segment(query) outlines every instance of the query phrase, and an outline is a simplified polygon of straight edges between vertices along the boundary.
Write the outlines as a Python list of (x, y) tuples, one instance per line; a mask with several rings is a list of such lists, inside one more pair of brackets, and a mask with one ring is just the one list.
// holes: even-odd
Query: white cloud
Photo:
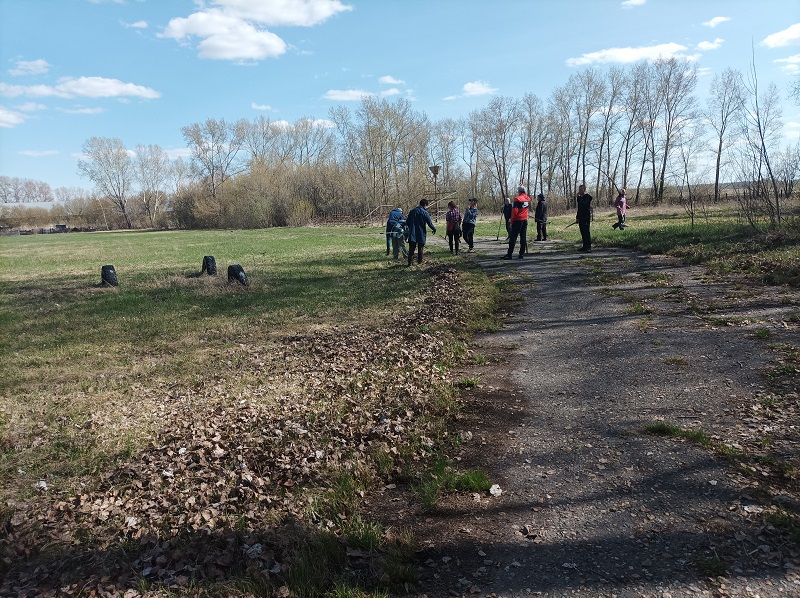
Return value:
[(25, 122), (26, 118), (24, 114), (9, 109), (3, 106), (0, 106), (0, 127), (11, 128), (21, 124)]
[(713, 18), (708, 21), (702, 23), (702, 25), (712, 28), (714, 28), (718, 25), (724, 22), (731, 21), (730, 17), (723, 17), (719, 16)]
[(783, 70), (791, 75), (800, 75), (800, 54), (796, 54), (787, 58), (780, 59), (776, 59), (774, 62), (785, 65), (781, 69)]
[(255, 110), (266, 111), (271, 111), (273, 110), (272, 106), (265, 104), (256, 104), (254, 101), (251, 105), (251, 108)]
[(56, 155), (60, 153), (58, 150), (24, 150), (17, 152), (20, 155), (31, 157), (41, 157), (45, 156)]
[(491, 87), (488, 83), (478, 81), (466, 83), (462, 88), (464, 93), (460, 95), (453, 95), (444, 97), (443, 100), (450, 101), (465, 97), (470, 97), (486, 95), (490, 95), (496, 93), (499, 89)]
[(635, 7), (636, 6), (641, 6), (645, 4), (647, 0), (625, 0), (621, 3), (621, 7), (626, 9)]
[(148, 21), (141, 20), (130, 24), (126, 24), (125, 26), (130, 28), (139, 29), (147, 29), (149, 26), (147, 22)]
[(633, 48), (611, 48), (585, 54), (578, 58), (567, 59), (566, 64), (570, 66), (580, 66), (601, 63), (634, 63), (640, 60), (654, 60), (658, 58), (665, 58), (678, 57), (692, 59), (697, 57), (681, 54), (687, 47), (676, 43), (667, 43), (658, 45)]
[(339, 0), (273, 0), (266, 2), (255, 0), (212, 0), (213, 7), (192, 14), (187, 17), (178, 17), (170, 20), (160, 37), (172, 38), (181, 43), (188, 43), (194, 37), (200, 38), (198, 55), (202, 58), (240, 61), (245, 60), (259, 60), (279, 56), (287, 52), (288, 46), (281, 37), (260, 27), (265, 26), (314, 26), (339, 13), (352, 10), (351, 6), (345, 5)]
[(344, 4), (339, 0), (271, 0), (267, 2), (260, 0), (213, 0), (212, 4), (219, 7), (225, 12), (245, 20), (253, 21), (270, 26), (314, 26), (339, 13), (353, 10), (352, 6)]
[(382, 97), (388, 97), (397, 95), (402, 94), (400, 90), (396, 88), (391, 88), (381, 92), (380, 95)]
[(191, 149), (187, 148), (178, 148), (174, 149), (164, 149), (165, 153), (171, 160), (175, 160), (179, 158), (190, 158), (193, 154)]
[(43, 104), (32, 102), (28, 102), (15, 106), (16, 109), (23, 112), (31, 112), (43, 110), (47, 110), (47, 106)]
[(405, 83), (405, 81), (397, 79), (395, 77), (388, 75), (379, 78), (379, 82), (382, 84), (395, 85), (400, 85)]
[(325, 99), (337, 101), (359, 101), (366, 97), (370, 97), (374, 95), (373, 93), (361, 90), (328, 90), (323, 96)]
[(47, 73), (50, 66), (46, 60), (40, 59), (30, 61), (18, 61), (15, 67), (8, 71), (12, 76), (37, 75)]
[(797, 23), (784, 30), (767, 36), (761, 43), (771, 48), (788, 46), (791, 45), (800, 45), (800, 23)]
[(324, 129), (332, 129), (336, 127), (336, 124), (332, 121), (328, 119), (315, 119), (313, 123), (313, 127)]
[(62, 98), (89, 97), (97, 98), (104, 97), (136, 97), (148, 99), (158, 98), (161, 94), (154, 89), (130, 83), (126, 83), (119, 80), (100, 77), (81, 77), (77, 78), (61, 78), (55, 86), (43, 85), (19, 86), (0, 82), (0, 96), (16, 97), (20, 96), (37, 97), (58, 97)]
[(193, 37), (199, 37), (203, 39), (198, 45), (199, 51), (198, 55), (202, 58), (229, 60), (257, 60), (281, 55), (287, 51), (287, 44), (279, 37), (271, 32), (259, 30), (240, 18), (227, 15), (215, 10), (195, 13), (186, 18), (176, 18), (171, 20), (162, 35), (183, 42)]
[(70, 109), (64, 108), (57, 109), (61, 112), (69, 114), (96, 114), (100, 113), (105, 112), (105, 109), (98, 107), (93, 108), (74, 108)]
[(464, 96), (475, 96), (490, 95), (496, 93), (498, 90), (492, 87), (487, 83), (480, 81), (476, 81), (474, 82), (468, 82), (463, 86)]
[(713, 42), (705, 41), (701, 42), (697, 44), (697, 48), (702, 51), (709, 51), (717, 49), (721, 46), (725, 39), (720, 38), (716, 38)]

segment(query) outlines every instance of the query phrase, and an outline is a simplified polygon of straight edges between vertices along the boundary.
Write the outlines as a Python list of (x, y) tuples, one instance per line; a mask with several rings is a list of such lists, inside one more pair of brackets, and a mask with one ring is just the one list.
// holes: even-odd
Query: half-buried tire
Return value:
[(204, 256), (202, 264), (202, 269), (201, 273), (209, 275), (216, 275), (217, 269), (215, 259), (213, 256)]
[(228, 282), (236, 281), (246, 287), (250, 284), (246, 274), (243, 269), (241, 265), (237, 264), (233, 264), (228, 266)]
[(115, 269), (113, 265), (103, 265), (101, 271), (101, 279), (103, 284), (115, 287), (119, 286), (118, 285), (118, 280), (117, 275)]

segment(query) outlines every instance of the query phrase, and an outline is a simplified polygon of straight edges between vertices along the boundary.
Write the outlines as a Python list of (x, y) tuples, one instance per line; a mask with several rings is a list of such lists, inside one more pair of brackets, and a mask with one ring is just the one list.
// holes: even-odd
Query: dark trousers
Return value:
[(613, 224), (612, 228), (616, 229), (617, 228), (624, 230), (625, 226), (625, 215), (621, 214), (618, 214), (618, 222)]
[(511, 235), (511, 227), (512, 229), (510, 218), (505, 218), (505, 225), (507, 233), (507, 236), (510, 237)]
[(422, 264), (423, 258), (423, 251), (424, 243), (418, 243), (413, 241), (409, 241), (408, 264), (410, 265), (412, 264), (415, 251), (417, 252), (417, 262)]
[(537, 241), (547, 240), (547, 223), (543, 222), (537, 221)]
[(582, 239), (583, 244), (582, 249), (586, 250), (590, 250), (591, 248), (590, 223), (579, 223), (579, 228)]
[(455, 252), (457, 254), (459, 250), (460, 238), (460, 234), (453, 232), (448, 232), (447, 235), (450, 251), (451, 253)]
[(513, 254), (515, 245), (518, 237), (520, 241), (519, 255), (522, 256), (527, 252), (527, 228), (528, 222), (526, 220), (513, 221), (511, 226), (510, 239), (507, 254), (510, 258)]
[(474, 236), (475, 224), (465, 223), (462, 228), (464, 241), (467, 243), (469, 249), (473, 249), (474, 240)]

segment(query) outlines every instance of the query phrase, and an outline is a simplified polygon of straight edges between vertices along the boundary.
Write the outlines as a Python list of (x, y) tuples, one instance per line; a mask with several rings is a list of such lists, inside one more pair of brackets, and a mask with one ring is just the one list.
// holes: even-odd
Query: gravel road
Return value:
[[(796, 341), (797, 294), (790, 289), (760, 288), (709, 279), (700, 268), (621, 249), (596, 249), (590, 254), (577, 253), (574, 245), (559, 242), (533, 243), (525, 259), (499, 260), (506, 246), (483, 238), (472, 255), (491, 276), (505, 278), (511, 305), (500, 331), (475, 337), (471, 349), (480, 364), (456, 373), (481, 379), (477, 387), (463, 391), (467, 407), (460, 423), (467, 438), (461, 465), (483, 468), (503, 494), (448, 497), (436, 510), (422, 517), (417, 533), (423, 553), (418, 595), (435, 596), (800, 596), (799, 549), (765, 515), (797, 509), (797, 496), (780, 492), (725, 459), (709, 446), (734, 447), (761, 432), (762, 421), (748, 421), (749, 410), (770, 394), (761, 374), (775, 358), (771, 345)], [(647, 433), (647, 427), (659, 422), (701, 433), (706, 442)], [(786, 450), (797, 450), (795, 426), (788, 422)]]

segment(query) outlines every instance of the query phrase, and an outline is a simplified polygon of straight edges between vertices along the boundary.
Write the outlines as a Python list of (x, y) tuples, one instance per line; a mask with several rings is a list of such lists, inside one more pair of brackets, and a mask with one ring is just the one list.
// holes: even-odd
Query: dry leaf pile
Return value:
[(163, 395), (158, 410), (159, 432), (147, 448), (116, 468), (86, 483), (80, 491), (58, 491), (41, 484), (38, 496), (9, 506), (14, 511), (0, 540), (4, 578), (0, 594), (17, 596), (122, 593), (137, 595), (143, 586), (198, 589), (243, 573), (278, 587), (292, 560), (293, 535), (287, 529), (312, 531), (315, 525), (336, 531), (336, 522), (325, 517), (325, 492), (338, 472), (346, 471), (376, 478), (373, 453), (380, 450), (396, 459), (400, 448), (417, 447), (415, 458), (423, 458), (439, 434), (431, 417), (437, 410), (433, 389), (449, 384), (446, 371), (437, 364), (448, 358), (447, 330), (463, 322), (456, 270), (435, 269), (429, 295), (390, 322), (367, 323), (287, 338), (276, 348), (239, 346), (246, 355), (239, 368), (259, 372), (260, 384), (232, 393), (221, 379), (187, 388), (156, 388)]

